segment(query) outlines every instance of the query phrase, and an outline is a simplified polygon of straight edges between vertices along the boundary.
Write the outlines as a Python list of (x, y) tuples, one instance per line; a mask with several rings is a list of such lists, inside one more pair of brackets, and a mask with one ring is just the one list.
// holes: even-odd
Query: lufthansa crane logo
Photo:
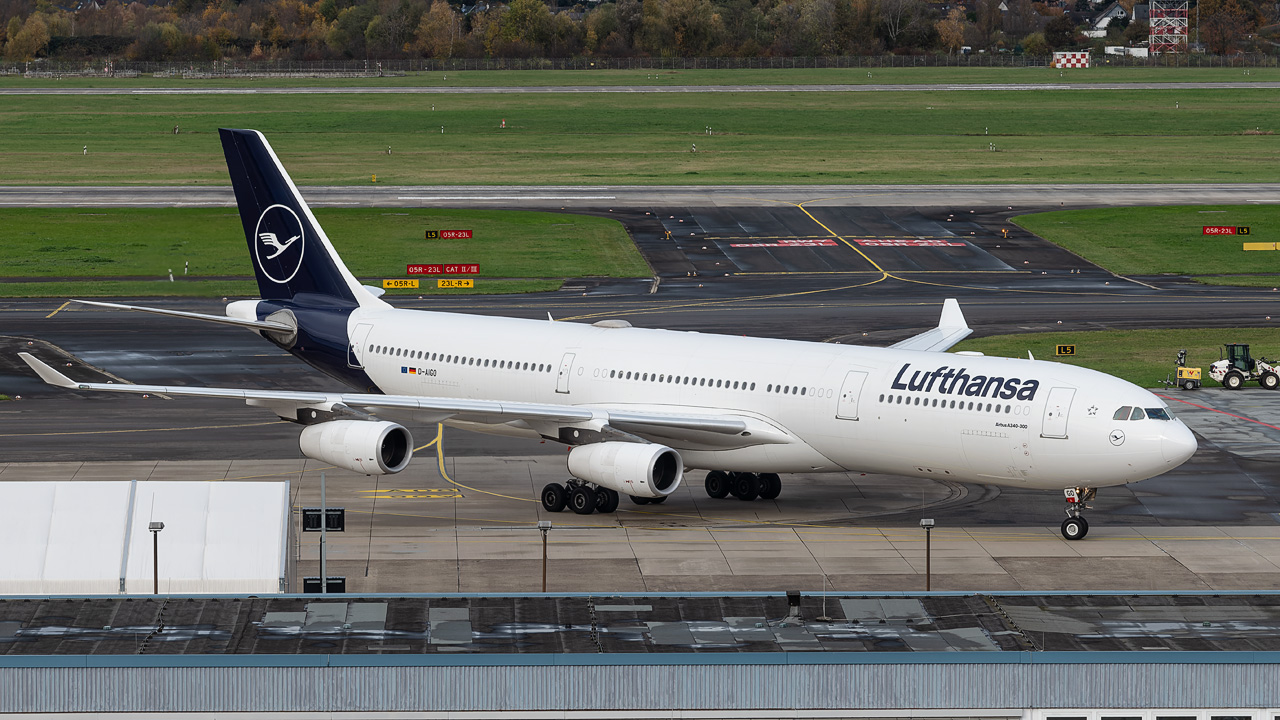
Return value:
[(301, 267), (305, 248), (304, 229), (296, 213), (289, 207), (275, 203), (262, 212), (254, 231), (254, 247), (257, 266), (265, 277), (278, 284), (290, 283)]
[(1125, 439), (1125, 435), (1123, 431), (1117, 429), (1110, 432), (1109, 439), (1112, 445), (1118, 446), (1124, 443)]

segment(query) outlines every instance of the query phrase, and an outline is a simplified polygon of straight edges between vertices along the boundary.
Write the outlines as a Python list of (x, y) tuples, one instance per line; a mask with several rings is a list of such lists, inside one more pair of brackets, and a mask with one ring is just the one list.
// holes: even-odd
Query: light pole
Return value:
[(327, 594), (327, 547), (326, 543), (327, 525), (327, 518), (325, 473), (322, 471), (320, 486), (321, 493), (320, 534), (320, 594)]
[(548, 532), (552, 526), (552, 522), (543, 520), (538, 522), (537, 526), (540, 531), (542, 538), (542, 592), (547, 593), (547, 552)]
[(931, 531), (935, 523), (934, 519), (921, 519), (920, 526), (925, 529), (926, 533), (926, 591), (931, 591)]
[(159, 595), (158, 582), (159, 577), (158, 564), (158, 533), (163, 530), (165, 526), (163, 522), (155, 521), (151, 521), (148, 528), (153, 533), (153, 594)]

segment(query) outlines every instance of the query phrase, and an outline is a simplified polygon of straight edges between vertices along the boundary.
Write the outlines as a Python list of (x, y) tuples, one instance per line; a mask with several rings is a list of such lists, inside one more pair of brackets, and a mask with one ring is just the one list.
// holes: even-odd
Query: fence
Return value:
[[(252, 61), (244, 60), (205, 62), (77, 61), (40, 60), (23, 63), (0, 63), (0, 75), (131, 77), (145, 75), (180, 78), (235, 77), (270, 75), (336, 77), (370, 77), (427, 72), (510, 70), (648, 70), (657, 71), (767, 69), (847, 69), (965, 67), (1048, 67), (1052, 58), (1006, 53), (955, 55), (901, 55), (802, 57), (670, 57), (481, 58), (356, 60), (348, 61)], [(1222, 56), (1195, 54), (1162, 54), (1149, 57), (1107, 56), (1107, 65), (1124, 67), (1239, 68), (1280, 67), (1280, 57), (1260, 54)]]

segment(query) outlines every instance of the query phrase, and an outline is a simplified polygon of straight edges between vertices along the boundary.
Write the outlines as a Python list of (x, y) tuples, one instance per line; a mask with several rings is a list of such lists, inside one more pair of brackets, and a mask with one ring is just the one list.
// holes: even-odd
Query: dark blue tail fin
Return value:
[(261, 296), (264, 300), (290, 300), (299, 295), (316, 295), (360, 305), (377, 304), (381, 302), (363, 288), (345, 266), (263, 135), (255, 130), (219, 129), (221, 140)]

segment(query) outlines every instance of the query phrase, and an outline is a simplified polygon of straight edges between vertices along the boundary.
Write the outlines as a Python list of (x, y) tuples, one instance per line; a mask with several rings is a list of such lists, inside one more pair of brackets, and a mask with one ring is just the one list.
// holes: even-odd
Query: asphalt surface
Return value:
[[(964, 212), (979, 209), (1016, 209), (1022, 212), (1081, 206), (1113, 207), (1145, 205), (1212, 204), (1268, 204), (1280, 202), (1280, 183), (1204, 184), (1093, 184), (961, 185), (777, 185), (737, 186), (312, 186), (299, 188), (310, 206), (428, 207), (608, 210), (626, 209), (733, 208), (789, 205), (880, 208), (905, 207), (927, 211)], [(234, 196), (229, 186), (192, 187), (0, 186), (0, 207), (233, 207)]]
[(242, 95), (265, 94), (581, 94), (608, 93), (780, 93), (815, 92), (903, 92), (1117, 90), (1123, 91), (1197, 89), (1280, 89), (1278, 82), (1181, 82), (1159, 83), (1080, 83), (1063, 82), (1052, 84), (1024, 83), (981, 84), (857, 84), (721, 85), (548, 86), (466, 87), (405, 86), (395, 87), (248, 87), (226, 88), (64, 88), (56, 87), (0, 89), (0, 95)]
[[(1208, 316), (1224, 326), (1266, 326), (1280, 296), (1267, 290), (1204, 287), (1177, 277), (1118, 278), (1009, 225), (1007, 208), (986, 210), (776, 206), (739, 208), (685, 207), (617, 212), (658, 274), (660, 283), (613, 280), (581, 283), (561, 292), (522, 296), (395, 298), (403, 307), (585, 322), (620, 317), (640, 326), (821, 341), (886, 345), (934, 325), (944, 297), (957, 297), (977, 335), (1048, 330), (1202, 326)], [(80, 395), (41, 384), (14, 356), (23, 347), (61, 366), (72, 378), (150, 383), (299, 389), (340, 389), (332, 382), (246, 331), (167, 318), (73, 305), (57, 300), (0, 301), (5, 338), (0, 349), (0, 392), (23, 398), (0, 406), (0, 442), (6, 462), (53, 462), (299, 458), (296, 427), (249, 408), (221, 401)], [(1130, 525), (1275, 524), (1280, 507), (1280, 477), (1274, 456), (1244, 453), (1208, 441), (1191, 464), (1159, 478), (1104, 492), (1095, 504), (1097, 520)], [(931, 512), (952, 524), (1056, 523), (1061, 517), (1061, 499), (1050, 494), (990, 487), (938, 488), (911, 480), (905, 496), (938, 491), (946, 499)], [(914, 523), (918, 511), (885, 500), (885, 485), (858, 487), (859, 507), (829, 505), (827, 515), (806, 515), (806, 522)], [(444, 436), (448, 455), (462, 458), (561, 455), (559, 446), (451, 431)], [(152, 298), (138, 303), (219, 314), (221, 301)], [(823, 497), (804, 495), (821, 482), (800, 484), (800, 495), (823, 506)], [(417, 437), (430, 437), (432, 429), (418, 429)], [(903, 238), (925, 244), (902, 247)]]

